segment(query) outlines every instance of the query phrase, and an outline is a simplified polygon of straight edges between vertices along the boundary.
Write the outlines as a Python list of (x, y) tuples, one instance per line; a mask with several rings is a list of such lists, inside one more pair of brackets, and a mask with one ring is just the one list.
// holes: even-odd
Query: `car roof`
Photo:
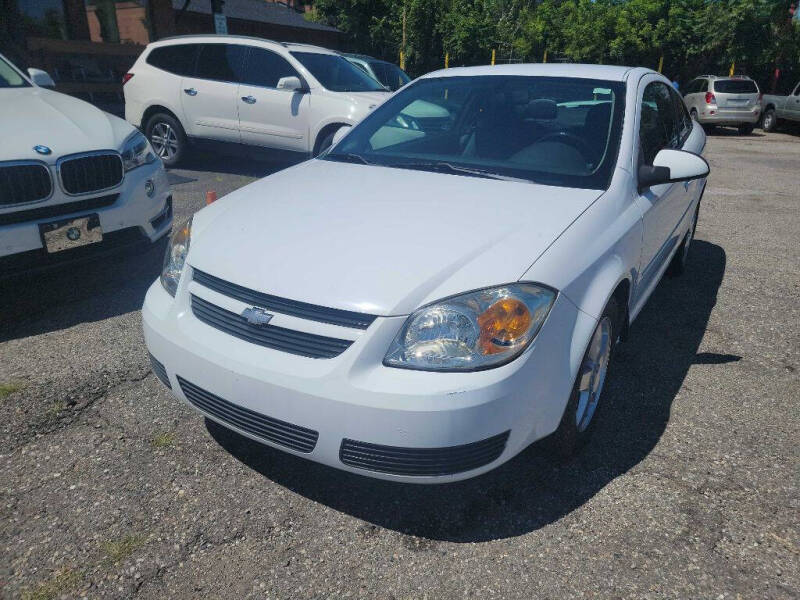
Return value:
[(197, 34), (193, 35), (171, 36), (149, 44), (148, 47), (156, 47), (164, 45), (172, 45), (190, 41), (195, 43), (206, 42), (215, 42), (219, 43), (226, 42), (249, 42), (254, 44), (272, 46), (277, 46), (292, 50), (330, 54), (337, 54), (336, 52), (329, 49), (314, 45), (290, 42), (282, 42), (253, 36), (231, 35), (209, 34)]
[(423, 76), (423, 78), (434, 77), (501, 75), (567, 77), (616, 81), (625, 81), (632, 71), (652, 72), (648, 69), (637, 68), (622, 66), (555, 63), (533, 63), (529, 64), (511, 64), (490, 66), (490, 65), (474, 67), (459, 67), (436, 71)]

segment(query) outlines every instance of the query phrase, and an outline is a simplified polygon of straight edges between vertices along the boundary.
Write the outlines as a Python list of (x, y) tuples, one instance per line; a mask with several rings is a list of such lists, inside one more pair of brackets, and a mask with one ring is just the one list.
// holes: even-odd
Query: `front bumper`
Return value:
[[(590, 330), (594, 322), (565, 298), (559, 296), (535, 342), (517, 360), (492, 370), (462, 373), (438, 373), (389, 368), (382, 365), (383, 355), (406, 317), (378, 317), (342, 355), (328, 359), (308, 358), (270, 349), (235, 338), (196, 319), (189, 305), (189, 293), (199, 293), (196, 282), (186, 283), (192, 272), (188, 265), (174, 300), (157, 281), (149, 288), (142, 311), (145, 340), (150, 354), (175, 395), (218, 422), (252, 439), (339, 469), (390, 480), (419, 483), (437, 483), (470, 478), (498, 466), (557, 428), (574, 381), (571, 362), (572, 332)], [(432, 462), (446, 466), (426, 472), (407, 467), (422, 464), (430, 466)], [(483, 456), (487, 462), (476, 466), (475, 455)], [(406, 457), (398, 467), (397, 456)]]
[[(67, 197), (55, 183), (53, 196), (43, 202), (26, 204), (0, 211), (0, 257), (39, 249), (43, 246), (38, 224), (52, 222), (90, 214), (98, 214), (103, 234), (138, 226), (142, 235), (153, 241), (163, 236), (171, 228), (171, 219), (157, 219), (164, 212), (170, 192), (166, 173), (159, 160), (126, 173), (122, 182), (118, 187), (98, 193)], [(58, 210), (59, 206), (82, 202), (89, 204), (95, 199), (116, 196), (110, 205), (66, 212)], [(152, 197), (147, 196), (144, 183), (151, 179), (156, 187)], [(21, 221), (14, 217), (21, 212), (30, 212), (34, 217)], [(35, 211), (47, 211), (48, 216), (36, 216)]]
[(749, 109), (745, 110), (738, 109), (734, 110), (728, 109), (718, 109), (714, 107), (707, 107), (703, 111), (698, 113), (697, 120), (702, 124), (729, 125), (754, 124), (759, 121), (761, 114), (761, 107), (757, 105)]

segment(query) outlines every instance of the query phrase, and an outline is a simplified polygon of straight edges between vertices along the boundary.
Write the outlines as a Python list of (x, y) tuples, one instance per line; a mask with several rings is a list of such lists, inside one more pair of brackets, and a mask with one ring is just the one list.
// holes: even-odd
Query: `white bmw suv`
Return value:
[(43, 71), (30, 69), (28, 77), (0, 55), (0, 129), (4, 137), (0, 149), (0, 278), (92, 256), (114, 248), (148, 245), (169, 233), (172, 222), (172, 202), (165, 170), (145, 137), (122, 119), (106, 113), (83, 101), (42, 87), (35, 82), (52, 87), (52, 79)]
[(216, 146), (253, 146), (316, 155), (331, 145), (335, 132), (343, 126), (352, 126), (390, 94), (383, 86), (337, 53), (318, 47), (237, 36), (200, 35), (175, 37), (150, 44), (125, 76), (124, 87), (126, 120), (143, 130), (166, 165), (175, 165), (185, 156), (188, 146), (212, 143)]

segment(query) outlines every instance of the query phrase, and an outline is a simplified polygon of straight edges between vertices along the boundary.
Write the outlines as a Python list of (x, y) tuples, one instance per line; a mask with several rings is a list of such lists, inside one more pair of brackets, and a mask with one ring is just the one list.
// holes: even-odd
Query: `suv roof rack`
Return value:
[(278, 41), (270, 39), (252, 36), (225, 34), (206, 33), (208, 34), (192, 34), (171, 36), (162, 38), (152, 43), (156, 43), (164, 41), (182, 39), (193, 39), (211, 37), (217, 37), (221, 39), (237, 39), (266, 42), (277, 44), (285, 47), (289, 45), (290, 43)]

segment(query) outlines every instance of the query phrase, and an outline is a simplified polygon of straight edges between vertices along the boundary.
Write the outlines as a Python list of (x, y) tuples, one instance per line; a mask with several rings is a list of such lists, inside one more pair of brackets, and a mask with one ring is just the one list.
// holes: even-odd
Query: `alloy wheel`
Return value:
[(178, 153), (178, 138), (173, 128), (168, 124), (164, 122), (158, 122), (153, 126), (150, 139), (151, 144), (158, 155), (163, 159), (170, 160)]
[(591, 422), (599, 402), (607, 372), (612, 346), (612, 326), (611, 319), (606, 316), (597, 325), (584, 360), (581, 366), (578, 393), (578, 402), (576, 412), (576, 426), (579, 432), (585, 431)]

